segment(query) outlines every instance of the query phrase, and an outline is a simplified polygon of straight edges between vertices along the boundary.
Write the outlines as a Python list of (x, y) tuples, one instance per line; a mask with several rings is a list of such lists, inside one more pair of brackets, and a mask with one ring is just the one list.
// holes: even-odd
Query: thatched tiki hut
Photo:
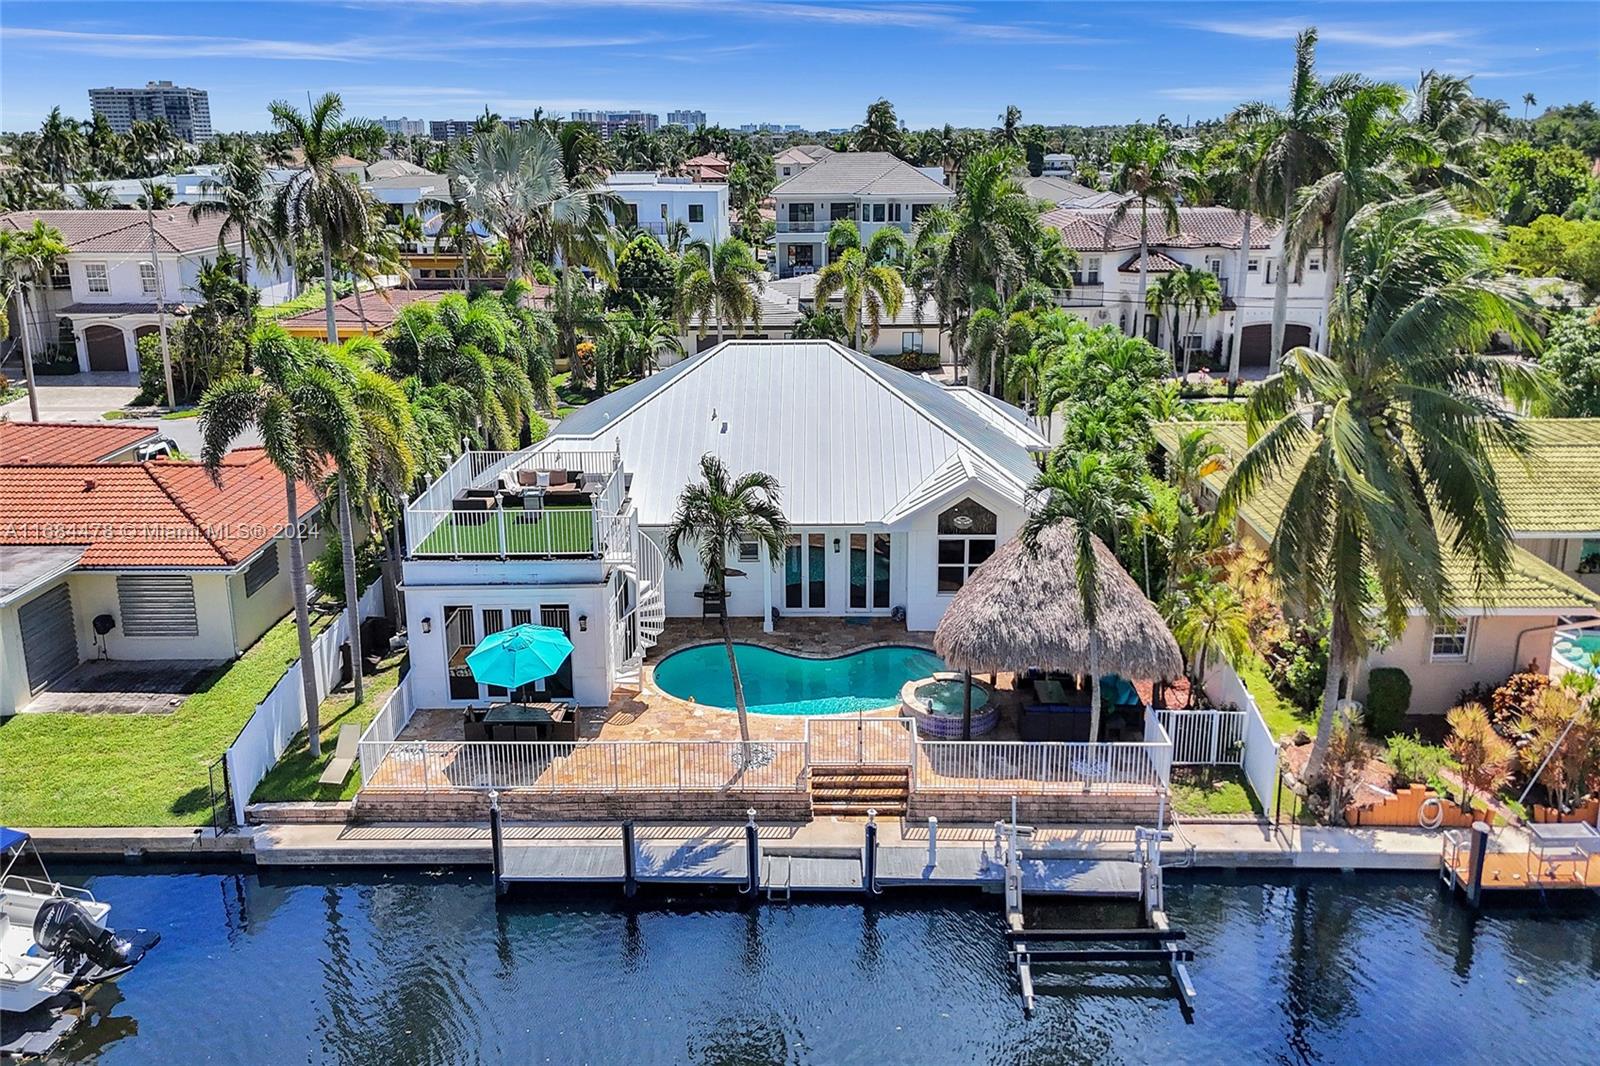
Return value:
[[(1021, 671), (1032, 668), (1090, 677), (1097, 687), (1099, 674), (1114, 673), (1130, 679), (1170, 681), (1182, 676), (1183, 660), (1179, 647), (1158, 611), (1098, 537), (1093, 544), (1099, 577), (1098, 624), (1092, 634), (1086, 622), (1075, 570), (1075, 528), (1062, 522), (1040, 532), (1036, 551), (1030, 551), (1018, 538), (1007, 543), (971, 575), (947, 609), (934, 637), (935, 650), (949, 665), (968, 674), (968, 715), (970, 719), (970, 674)], [(1098, 740), (1099, 710), (1095, 699), (1089, 739)]]

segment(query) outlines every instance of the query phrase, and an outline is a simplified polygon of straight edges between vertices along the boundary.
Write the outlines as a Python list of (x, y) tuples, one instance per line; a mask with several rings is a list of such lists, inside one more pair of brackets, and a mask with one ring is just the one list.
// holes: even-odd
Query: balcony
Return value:
[[(631, 558), (631, 523), (626, 476), (615, 452), (550, 451), (535, 453), (470, 451), (462, 456), (406, 508), (405, 523), (409, 559), (544, 558), (627, 560)], [(551, 475), (543, 478), (518, 476), (523, 473)]]
[(1058, 289), (1052, 290), (1057, 305), (1064, 308), (1099, 307), (1104, 305), (1104, 284), (1088, 282), (1075, 284), (1071, 289)]
[(781, 219), (776, 221), (776, 233), (788, 233), (823, 234), (827, 232), (833, 224), (832, 220), (819, 219), (805, 220), (785, 220)]

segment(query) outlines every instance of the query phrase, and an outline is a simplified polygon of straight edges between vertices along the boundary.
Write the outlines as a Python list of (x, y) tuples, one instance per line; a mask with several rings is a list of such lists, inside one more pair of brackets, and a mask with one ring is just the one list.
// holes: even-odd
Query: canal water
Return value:
[[(1154, 969), (1070, 974), (1043, 987), (1036, 1016), (1026, 1021), (1004, 955), (998, 902), (992, 896), (898, 894), (867, 907), (858, 901), (777, 903), (741, 908), (726, 897), (652, 898), (631, 909), (610, 894), (514, 899), (497, 907), (487, 873), (264, 874), (240, 868), (66, 867), (54, 871), (112, 901), (114, 924), (158, 929), (163, 941), (135, 970), (93, 1000), (95, 1015), (53, 1061), (77, 1063), (406, 1064), (528, 1063), (875, 1064), (1147, 1062), (1152, 1063), (1593, 1063), (1600, 983), (1600, 907), (1591, 902), (1491, 908), (1475, 919), (1425, 875), (1171, 876), (1168, 907), (1198, 954), (1191, 970), (1201, 999), (1191, 1025)], [(1117, 908), (1051, 908), (1029, 916), (1032, 922), (1126, 924)]]

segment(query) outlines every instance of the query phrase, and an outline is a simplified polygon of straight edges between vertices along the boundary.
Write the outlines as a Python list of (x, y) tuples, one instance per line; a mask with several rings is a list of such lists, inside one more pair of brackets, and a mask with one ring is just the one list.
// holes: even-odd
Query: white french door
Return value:
[(783, 610), (787, 612), (808, 612), (819, 613), (827, 610), (827, 581), (828, 533), (818, 530), (797, 530), (790, 533), (785, 549), (784, 568)]
[(891, 534), (884, 532), (854, 531), (848, 535), (849, 588), (847, 610), (852, 613), (887, 613), (891, 608), (890, 598), (892, 553)]

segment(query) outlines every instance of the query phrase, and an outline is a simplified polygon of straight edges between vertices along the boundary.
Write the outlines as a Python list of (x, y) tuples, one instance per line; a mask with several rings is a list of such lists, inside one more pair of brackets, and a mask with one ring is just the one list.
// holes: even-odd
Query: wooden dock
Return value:
[(1503, 838), (1497, 848), (1490, 827), (1478, 821), (1469, 832), (1448, 831), (1443, 835), (1439, 870), (1444, 883), (1463, 893), (1475, 907), (1486, 894), (1538, 891), (1600, 891), (1600, 831), (1585, 823), (1537, 824), (1525, 827), (1526, 843), (1513, 839), (1511, 848)]

